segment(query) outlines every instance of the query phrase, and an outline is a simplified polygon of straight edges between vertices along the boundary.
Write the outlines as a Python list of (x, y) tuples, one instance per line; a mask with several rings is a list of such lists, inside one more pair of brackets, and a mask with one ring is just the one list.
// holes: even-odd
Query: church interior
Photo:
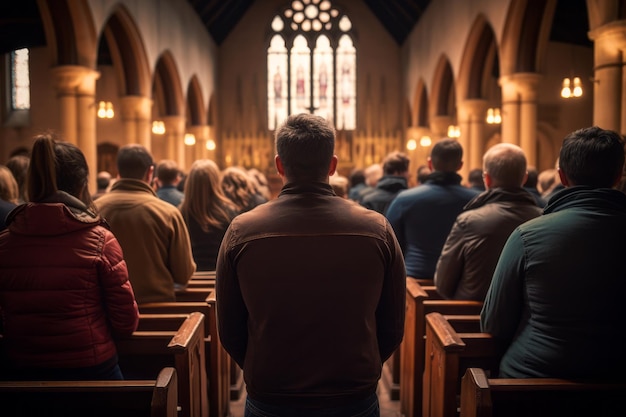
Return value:
[(231, 1), (213, 0), (27, 0), (0, 4), (0, 52), (4, 57), (0, 70), (4, 81), (0, 86), (0, 164), (15, 154), (28, 151), (35, 134), (50, 131), (82, 148), (93, 173), (105, 170), (115, 174), (115, 155), (120, 145), (138, 142), (151, 150), (155, 160), (175, 159), (184, 172), (196, 158), (212, 158), (223, 168), (235, 165), (258, 169), (275, 179), (273, 132), (289, 113), (312, 112), (332, 120), (337, 130), (336, 150), (341, 174), (381, 161), (386, 154), (397, 149), (410, 155), (412, 172), (426, 162), (431, 146), (443, 137), (456, 137), (465, 149), (462, 176), (481, 165), (483, 152), (495, 143), (508, 142), (522, 146), (530, 163), (540, 171), (554, 166), (562, 138), (575, 129), (594, 125), (624, 133), (626, 129), (626, 3), (622, 0), (262, 0)]

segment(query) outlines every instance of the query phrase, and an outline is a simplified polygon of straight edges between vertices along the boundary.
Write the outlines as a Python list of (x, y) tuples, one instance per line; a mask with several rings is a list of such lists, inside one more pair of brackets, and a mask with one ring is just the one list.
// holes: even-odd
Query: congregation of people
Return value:
[(322, 118), (304, 114), (289, 117), (276, 132), (276, 169), (284, 184), (275, 198), (262, 172), (241, 167), (220, 167), (211, 159), (196, 160), (185, 173), (171, 160), (154, 161), (150, 152), (138, 143), (120, 147), (117, 157), (117, 179), (107, 172), (97, 172), (98, 192), (89, 194), (87, 164), (80, 148), (47, 134), (36, 137), (29, 155), (15, 155), (0, 168), (0, 303), (2, 347), (0, 379), (123, 379), (114, 342), (136, 331), (141, 303), (175, 300), (196, 271), (216, 271), (218, 326), (223, 346), (243, 371), (248, 393), (246, 416), (281, 415), (379, 415), (376, 389), (383, 365), (403, 339), (406, 279), (432, 280), (442, 298), (482, 301), (481, 329), (493, 336), (499, 347), (501, 377), (618, 378), (626, 374), (626, 358), (618, 342), (604, 352), (604, 361), (585, 361), (598, 333), (621, 334), (626, 308), (620, 297), (626, 292), (626, 265), (621, 260), (626, 224), (626, 195), (620, 188), (624, 166), (624, 140), (618, 133), (593, 127), (578, 130), (565, 137), (555, 168), (539, 172), (529, 165), (521, 147), (504, 142), (491, 147), (483, 154), (483, 164), (463, 179), (464, 150), (458, 140), (445, 138), (435, 143), (426, 162), (414, 170), (407, 155), (396, 150), (369, 167), (359, 167), (346, 176), (338, 174), (334, 128)]

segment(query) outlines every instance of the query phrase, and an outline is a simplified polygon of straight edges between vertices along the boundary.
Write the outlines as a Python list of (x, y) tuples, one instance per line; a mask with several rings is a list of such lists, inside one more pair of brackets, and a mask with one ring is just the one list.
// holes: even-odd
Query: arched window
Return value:
[(354, 130), (356, 126), (356, 50), (351, 33), (352, 27), (350, 19), (342, 13), (328, 0), (293, 0), (281, 14), (275, 16), (271, 24), (272, 35), (267, 53), (268, 71), (268, 128), (273, 131), (288, 115), (306, 112), (321, 116), (333, 122), (337, 130)]
[(10, 75), (11, 77), (10, 88), (11, 99), (10, 104), (11, 110), (26, 110), (30, 108), (30, 91), (29, 68), (29, 50), (25, 48), (17, 50), (11, 52), (10, 57)]

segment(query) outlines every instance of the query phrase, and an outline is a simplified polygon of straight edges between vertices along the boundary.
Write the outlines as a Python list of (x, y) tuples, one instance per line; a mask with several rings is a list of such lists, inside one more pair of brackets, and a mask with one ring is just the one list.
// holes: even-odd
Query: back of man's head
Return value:
[(275, 142), (276, 151), (283, 165), (285, 177), (290, 181), (312, 182), (327, 181), (330, 163), (333, 157), (335, 141), (335, 129), (329, 122), (321, 117), (305, 113), (290, 116), (276, 131)]
[(119, 176), (122, 178), (136, 179), (143, 180), (147, 172), (153, 164), (152, 156), (144, 146), (136, 144), (124, 145), (119, 149), (117, 157), (117, 164)]
[(99, 173), (98, 171), (96, 182), (97, 180), (97, 186), (98, 190), (105, 190), (109, 185), (112, 177), (111, 174), (107, 171), (100, 171)]
[(156, 167), (156, 175), (158, 179), (162, 185), (174, 185), (180, 177), (180, 172), (178, 166), (176, 162), (172, 160), (161, 160)]
[(383, 175), (383, 169), (381, 164), (372, 164), (365, 169), (365, 182), (367, 186), (374, 187), (376, 186), (378, 181)]
[(561, 147), (559, 158), (559, 168), (561, 172), (568, 180), (570, 185), (582, 185), (597, 188), (612, 188), (621, 177), (625, 160), (624, 151), (624, 140), (621, 135), (616, 132), (595, 127), (590, 127), (575, 131), (566, 136)]
[(483, 156), (483, 169), (486, 175), (490, 176), (489, 188), (502, 187), (521, 187), (526, 179), (527, 167), (527, 163), (525, 155), (522, 149), (518, 146), (508, 143), (501, 143), (491, 147)]
[(527, 169), (527, 174), (528, 172), (527, 178), (523, 186), (527, 188), (537, 188), (538, 182), (538, 176), (539, 174), (537, 168), (533, 166), (528, 166)]
[(423, 184), (427, 179), (431, 172), (430, 168), (426, 165), (422, 165), (418, 167), (417, 171), (417, 175), (416, 179), (418, 184)]
[(435, 143), (431, 152), (430, 160), (434, 171), (447, 172), (456, 172), (462, 167), (463, 150), (461, 144), (456, 140), (447, 138)]
[(389, 175), (404, 176), (408, 172), (410, 159), (404, 153), (395, 151), (388, 154), (383, 161), (383, 171), (385, 175)]

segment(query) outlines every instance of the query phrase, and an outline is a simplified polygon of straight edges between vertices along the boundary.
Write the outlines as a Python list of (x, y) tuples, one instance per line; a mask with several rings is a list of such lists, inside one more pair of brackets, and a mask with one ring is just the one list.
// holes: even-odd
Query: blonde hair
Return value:
[(239, 211), (243, 210), (253, 202), (256, 194), (256, 188), (247, 171), (238, 167), (227, 167), (222, 173), (222, 177), (221, 186), (224, 193), (237, 207)]
[(217, 228), (229, 223), (232, 219), (235, 208), (223, 192), (220, 185), (220, 170), (216, 163), (211, 160), (203, 159), (194, 162), (185, 181), (184, 190), (184, 199), (180, 207), (181, 212), (185, 219), (193, 218), (201, 227), (204, 232), (208, 232), (212, 228)]
[(18, 203), (19, 195), (19, 188), (17, 183), (10, 169), (5, 166), (0, 165), (0, 199), (9, 202), (16, 204)]

